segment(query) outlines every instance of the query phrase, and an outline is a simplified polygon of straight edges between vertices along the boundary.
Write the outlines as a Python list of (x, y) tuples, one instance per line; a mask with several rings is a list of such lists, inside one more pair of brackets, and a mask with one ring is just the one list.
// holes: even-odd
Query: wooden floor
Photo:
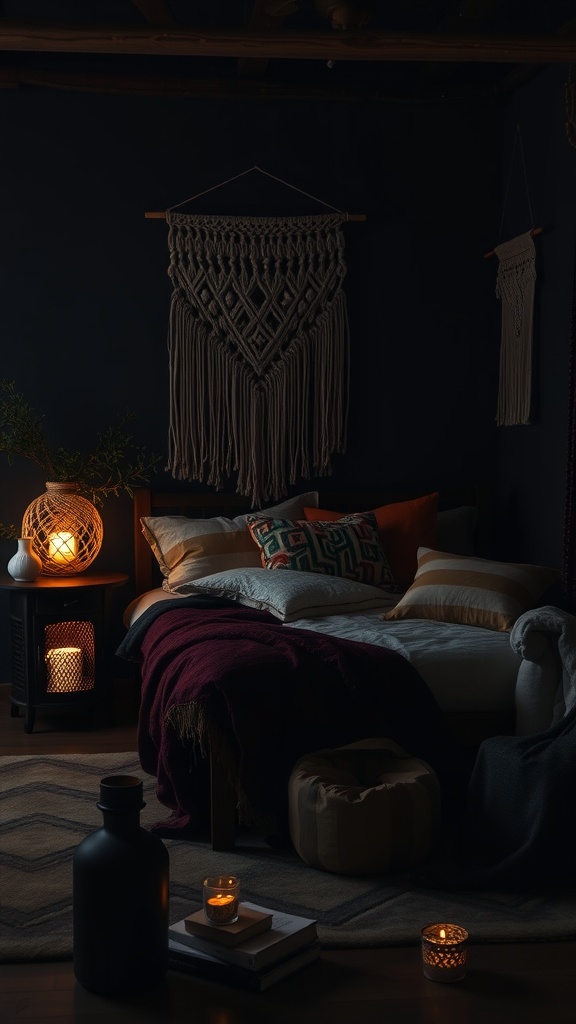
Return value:
[[(557, 1024), (576, 1021), (576, 943), (470, 945), (467, 978), (450, 986), (424, 979), (419, 951), (416, 947), (323, 952), (319, 962), (308, 967), (264, 993), (253, 995), (170, 971), (162, 987), (125, 1000), (105, 999), (84, 991), (75, 980), (70, 963), (0, 965), (0, 1024), (103, 1024), (105, 1018), (112, 1024), (172, 1024), (388, 1024), (511, 1024)], [(132, 688), (124, 687), (116, 709), (115, 727), (39, 717), (32, 734), (24, 734), (22, 718), (10, 718), (7, 686), (0, 686), (0, 752), (5, 755), (136, 750)]]

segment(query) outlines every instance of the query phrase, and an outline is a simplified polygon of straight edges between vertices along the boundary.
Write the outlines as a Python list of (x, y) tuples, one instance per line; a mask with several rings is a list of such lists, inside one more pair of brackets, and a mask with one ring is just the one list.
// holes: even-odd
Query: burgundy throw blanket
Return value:
[(142, 692), (138, 732), (139, 754), (143, 770), (157, 778), (157, 798), (173, 812), (169, 820), (155, 827), (166, 836), (192, 836), (206, 824), (207, 792), (206, 749), (224, 760), (232, 756), (238, 793), (245, 812), (257, 822), (269, 822), (286, 834), (287, 782), (295, 760), (304, 753), (372, 737), (391, 737), (413, 755), (424, 758), (442, 778), (454, 765), (451, 755), (453, 748), (434, 697), (415, 669), (397, 652), (309, 631), (285, 627), (270, 614), (238, 606), (196, 607), (182, 602), (164, 607), (131, 644), (130, 656), (141, 662)]

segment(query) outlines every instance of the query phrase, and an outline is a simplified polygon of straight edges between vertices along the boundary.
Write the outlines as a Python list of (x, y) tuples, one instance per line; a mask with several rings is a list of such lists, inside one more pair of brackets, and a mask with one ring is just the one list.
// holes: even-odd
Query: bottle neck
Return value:
[(118, 811), (102, 810), (104, 827), (107, 831), (119, 833), (124, 833), (136, 829), (140, 827), (140, 811), (122, 810)]

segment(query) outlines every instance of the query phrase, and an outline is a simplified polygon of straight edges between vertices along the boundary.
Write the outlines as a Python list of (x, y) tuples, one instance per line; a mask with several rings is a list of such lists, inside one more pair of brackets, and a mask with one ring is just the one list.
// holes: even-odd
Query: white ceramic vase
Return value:
[(17, 540), (18, 547), (16, 552), (9, 561), (7, 565), (7, 570), (14, 580), (22, 582), (34, 582), (41, 573), (42, 565), (41, 561), (32, 548), (32, 538), (28, 537), (24, 537)]

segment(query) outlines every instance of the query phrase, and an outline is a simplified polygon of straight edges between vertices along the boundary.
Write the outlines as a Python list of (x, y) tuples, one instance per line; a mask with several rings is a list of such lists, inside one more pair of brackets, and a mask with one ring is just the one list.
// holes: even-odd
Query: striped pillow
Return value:
[(375, 515), (371, 512), (344, 517), (332, 522), (310, 522), (305, 520), (293, 521), (277, 518), (268, 518), (258, 515), (248, 515), (248, 525), (254, 539), (260, 548), (262, 564), (266, 569), (285, 569), (326, 574), (378, 587), (394, 585), (394, 581), (386, 556), (380, 542)]
[[(197, 579), (229, 569), (261, 566), (260, 553), (248, 529), (246, 514), (232, 519), (220, 516), (207, 519), (197, 519), (181, 516), (141, 517), (140, 521), (143, 533), (154, 553), (164, 577), (163, 587), (167, 592), (178, 593), (180, 588)], [(303, 506), (318, 503), (318, 492), (306, 492), (260, 512), (263, 515), (282, 515), (293, 518), (303, 515)]]
[(475, 557), (466, 557), (422, 547), (418, 549), (418, 568), (413, 584), (392, 611), (381, 616), (386, 620), (413, 619), (426, 619), (480, 627), (504, 632), (509, 631), (518, 617), (526, 611), (534, 607), (545, 591), (560, 579), (560, 572), (547, 567), (499, 562)]

